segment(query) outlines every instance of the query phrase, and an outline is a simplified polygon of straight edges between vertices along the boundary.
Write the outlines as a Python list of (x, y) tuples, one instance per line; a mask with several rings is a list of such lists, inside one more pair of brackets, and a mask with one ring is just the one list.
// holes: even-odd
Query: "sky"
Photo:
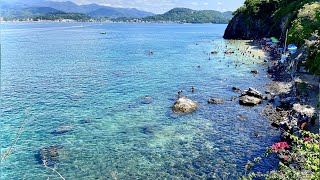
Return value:
[[(78, 4), (87, 4), (94, 3), (102, 5), (110, 6), (115, 7), (132, 8), (136, 8), (138, 9), (160, 14), (165, 12), (173, 8), (177, 7), (181, 7), (190, 8), (196, 10), (207, 10), (230, 11), (234, 11), (243, 4), (244, 0), (68, 0)], [(51, 0), (54, 1), (68, 1), (66, 0)]]

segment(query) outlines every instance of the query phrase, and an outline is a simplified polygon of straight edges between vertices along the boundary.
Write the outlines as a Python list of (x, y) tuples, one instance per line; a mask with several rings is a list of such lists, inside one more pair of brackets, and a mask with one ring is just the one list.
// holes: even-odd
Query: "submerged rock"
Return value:
[(57, 128), (51, 133), (54, 134), (63, 134), (71, 131), (74, 129), (70, 126), (61, 126)]
[(241, 96), (239, 100), (240, 105), (254, 106), (259, 104), (261, 103), (261, 99), (260, 99), (256, 97), (245, 95), (246, 96)]
[(62, 149), (63, 147), (60, 145), (54, 145), (46, 147), (40, 149), (36, 155), (36, 158), (39, 163), (42, 164), (46, 163), (47, 166), (53, 167), (57, 164), (59, 163), (59, 153)]
[(224, 103), (224, 99), (220, 98), (210, 98), (208, 101), (209, 104), (220, 104)]
[(86, 118), (79, 121), (81, 122), (79, 123), (83, 124), (87, 124), (92, 123), (93, 120), (89, 118)]
[(259, 134), (261, 133), (255, 132), (252, 134), (257, 138), (261, 137), (263, 136)]
[(182, 97), (178, 99), (174, 104), (172, 108), (173, 112), (176, 113), (191, 113), (198, 109), (198, 103), (195, 101), (193, 101), (189, 99), (186, 97)]
[(159, 127), (152, 125), (144, 125), (146, 126), (139, 127), (140, 132), (147, 135), (154, 135), (155, 131), (156, 133), (158, 129), (159, 131)]
[(153, 98), (149, 96), (145, 96), (145, 97), (141, 99), (141, 103), (144, 104), (150, 104), (155, 100)]
[(242, 115), (236, 116), (239, 118), (237, 119), (244, 121), (242, 120), (247, 120), (248, 118)]

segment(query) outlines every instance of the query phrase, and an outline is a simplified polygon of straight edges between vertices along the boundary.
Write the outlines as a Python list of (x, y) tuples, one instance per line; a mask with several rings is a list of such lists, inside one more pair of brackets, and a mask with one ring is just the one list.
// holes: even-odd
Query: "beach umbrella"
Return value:
[(271, 41), (274, 43), (279, 43), (280, 42), (277, 38), (273, 37), (271, 37)]
[(288, 51), (293, 54), (294, 53), (297, 51), (297, 46), (294, 44), (289, 44), (288, 47)]

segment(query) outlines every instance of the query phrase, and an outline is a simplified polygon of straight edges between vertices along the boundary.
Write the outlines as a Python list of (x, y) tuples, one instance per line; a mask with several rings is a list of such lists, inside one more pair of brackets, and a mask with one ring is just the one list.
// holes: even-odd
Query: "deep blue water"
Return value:
[[(267, 147), (277, 140), (278, 132), (272, 129), (268, 120), (260, 115), (262, 105), (252, 108), (240, 106), (237, 101), (227, 101), (232, 97), (238, 97), (237, 93), (231, 91), (231, 87), (236, 85), (243, 89), (253, 86), (263, 91), (265, 86), (270, 80), (265, 77), (265, 67), (257, 60), (234, 55), (224, 56), (221, 50), (229, 42), (221, 39), (226, 25), (154, 24), (51, 23), (2, 23), (1, 28), (1, 112), (0, 127), (2, 155), (10, 146), (22, 121), (26, 122), (23, 132), (12, 152), (1, 164), (1, 179), (58, 179), (57, 175), (43, 166), (36, 157), (41, 148), (56, 145), (63, 147), (59, 151), (59, 162), (55, 168), (67, 179), (112, 179), (111, 172), (117, 172), (119, 179), (179, 179), (198, 178), (235, 179), (244, 174), (244, 167), (247, 161), (262, 155)], [(170, 112), (178, 90), (182, 90), (183, 94), (199, 102), (200, 108), (194, 113), (187, 115), (176, 115)], [(255, 167), (256, 171), (265, 171), (277, 165), (273, 158), (264, 160), (263, 164)], [(226, 103), (219, 105), (209, 105), (206, 100), (211, 97), (223, 97)], [(143, 104), (140, 99), (149, 95), (155, 100), (150, 104)], [(71, 131), (59, 134), (53, 132), (60, 127), (67, 127)], [(219, 48), (220, 53), (209, 58), (208, 53)], [(253, 69), (257, 69), (261, 72), (255, 77), (249, 72)], [(234, 68), (235, 61), (245, 62), (240, 68)], [(236, 117), (243, 113), (249, 120), (240, 120)], [(191, 85), (196, 88), (195, 94), (190, 91)], [(155, 51), (154, 55), (148, 55), (148, 51)], [(254, 133), (259, 133), (262, 137), (256, 138)]]

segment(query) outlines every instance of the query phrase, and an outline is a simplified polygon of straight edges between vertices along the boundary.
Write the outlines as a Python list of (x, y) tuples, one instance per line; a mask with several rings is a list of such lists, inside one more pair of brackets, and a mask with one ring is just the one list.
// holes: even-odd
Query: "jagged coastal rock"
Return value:
[(173, 112), (176, 113), (180, 114), (183, 113), (191, 113), (198, 109), (198, 103), (195, 101), (193, 101), (189, 99), (186, 97), (180, 97), (174, 104), (172, 108)]
[(249, 106), (253, 106), (257, 105), (261, 103), (262, 99), (264, 99), (263, 95), (262, 94), (262, 93), (257, 90), (253, 88), (249, 88), (249, 90), (243, 91), (240, 96), (239, 101), (240, 104), (243, 105)]
[(245, 96), (246, 95), (255, 97), (261, 99), (263, 99), (263, 97), (262, 93), (255, 89), (250, 87), (248, 90), (242, 92), (241, 96)]

